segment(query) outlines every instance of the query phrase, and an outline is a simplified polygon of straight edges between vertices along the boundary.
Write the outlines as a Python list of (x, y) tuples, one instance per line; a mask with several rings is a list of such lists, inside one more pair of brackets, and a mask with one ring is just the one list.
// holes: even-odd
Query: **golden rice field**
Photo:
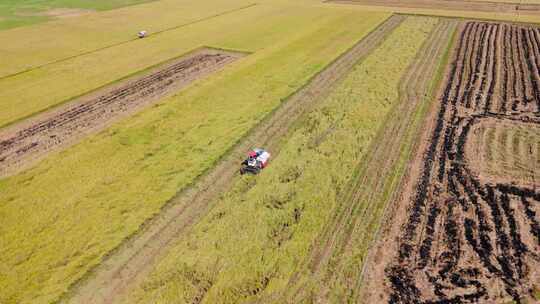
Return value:
[[(396, 294), (404, 295), (394, 303), (413, 303), (385, 266), (396, 261), (385, 255), (395, 253), (409, 210), (406, 199), (428, 166), (421, 163), (437, 130), (434, 123), (446, 97), (443, 89), (453, 74), (473, 72), (471, 67), (459, 62), (466, 52), (458, 48), (469, 39), (488, 39), (470, 44), (479, 66), (485, 70), (496, 65), (487, 59), (502, 56), (489, 48), (503, 35), (481, 26), (513, 21), (526, 22), (531, 29), (520, 31), (522, 47), (512, 54), (524, 71), (528, 66), (527, 111), (533, 108), (540, 50), (539, 18), (533, 14), (494, 13), (361, 5), (317, 1), (253, 0), (136, 0), (92, 1), (74, 0), (10, 1), (0, 4), (0, 42), (0, 77), (0, 303), (358, 303), (381, 291), (385, 302)], [(526, 243), (536, 239), (539, 209), (536, 205), (540, 175), (540, 131), (536, 117), (517, 111), (504, 123), (486, 118), (461, 137), (463, 146), (454, 149), (473, 176), (490, 185), (505, 184), (523, 189), (524, 216), (512, 224), (512, 212), (500, 207), (508, 217), (504, 223), (516, 249), (520, 235)], [(108, 103), (103, 91), (122, 95), (141, 88), (120, 89), (176, 62), (183, 72), (182, 60), (202, 49), (239, 55), (235, 60), (162, 95), (138, 110), (119, 112), (133, 101), (127, 97), (118, 107), (118, 119), (99, 127), (79, 126), (80, 130), (55, 118), (61, 111), (75, 121), (78, 116), (70, 107), (85, 110), (88, 98)], [(245, 152), (262, 144), (273, 154), (268, 166), (259, 175), (241, 175), (237, 172)], [(528, 281), (512, 281), (515, 286), (529, 286), (527, 294), (501, 294), (501, 301), (533, 301), (540, 288), (540, 276), (533, 270), (527, 273)], [(6, 153), (18, 138), (35, 141), (9, 155), (31, 155), (13, 166), (21, 168), (5, 175), (3, 169), (10, 160)], [(35, 147), (42, 141), (55, 142), (55, 149), (33, 155)], [(378, 257), (374, 248), (393, 238), (384, 256)], [(406, 291), (423, 299), (440, 296), (412, 289)], [(472, 76), (477, 89), (493, 78)], [(54, 124), (61, 135), (43, 133)], [(370, 278), (382, 268), (381, 284)], [(470, 19), (494, 21), (473, 26)], [(149, 33), (143, 40), (136, 37), (141, 29)], [(443, 289), (445, 299), (458, 289)], [(494, 298), (478, 297), (480, 303), (489, 303)], [(464, 274), (484, 274), (481, 268)], [(433, 230), (445, 227), (442, 219)], [(492, 73), (511, 70), (492, 68)]]

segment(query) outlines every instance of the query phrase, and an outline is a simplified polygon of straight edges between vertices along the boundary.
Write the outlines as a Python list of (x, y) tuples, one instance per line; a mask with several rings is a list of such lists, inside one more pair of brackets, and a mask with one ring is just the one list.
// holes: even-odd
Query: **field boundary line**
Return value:
[[(440, 15), (425, 13), (401, 12), (395, 12), (392, 14), (410, 16), (426, 17), (430, 17), (443, 19), (454, 19), (463, 22), (475, 22), (500, 23), (520, 25), (527, 26), (540, 26), (540, 17), (538, 22), (511, 20), (498, 19), (482, 17), (470, 17), (462, 16)], [(531, 17), (536, 17), (535, 15)]]
[[(460, 12), (475, 11), (485, 13), (501, 14), (519, 16), (520, 11), (533, 13), (529, 16), (537, 16), (540, 11), (540, 4), (527, 4), (500, 2), (476, 1), (466, 1), (462, 0), (456, 1), (438, 0), (438, 3), (430, 4), (420, 1), (412, 1), (406, 2), (391, 0), (323, 0), (324, 3), (346, 4), (367, 6), (409, 9), (419, 9)], [(448, 6), (441, 7), (437, 5), (450, 5)], [(462, 5), (469, 5), (470, 7), (464, 6)]]
[[(102, 47), (70, 56), (55, 60), (23, 70), (13, 73), (6, 75), (0, 76), (0, 81), (9, 78), (23, 74), (29, 72), (40, 69), (47, 66), (67, 61), (75, 58), (80, 57), (125, 44), (139, 40), (141, 39), (137, 37), (122, 41)], [(148, 34), (145, 39), (161, 34), (165, 32), (178, 29), (184, 27), (203, 22), (215, 18), (230, 14), (259, 5), (259, 3), (252, 3), (247, 5), (228, 10), (209, 16), (201, 18), (185, 23), (164, 29)]]
[[(238, 140), (201, 174), (164, 204), (158, 212), (143, 222), (137, 231), (124, 239), (118, 246), (103, 257), (101, 263), (94, 266), (69, 288), (61, 297), (58, 302), (91, 303), (109, 303), (122, 297), (129, 288), (139, 283), (153, 268), (158, 258), (165, 255), (172, 244), (215, 205), (217, 197), (232, 185), (238, 170), (238, 166), (246, 151), (254, 146), (269, 146), (273, 154), (277, 155), (282, 138), (293, 126), (295, 122), (317, 102), (325, 92), (329, 91), (353, 65), (349, 61), (357, 62), (350, 51), (363, 44), (369, 32), (365, 36), (339, 55), (292, 93), (283, 99), (275, 109), (269, 112), (252, 128)], [(396, 17), (391, 15), (371, 31), (375, 31), (383, 24)]]

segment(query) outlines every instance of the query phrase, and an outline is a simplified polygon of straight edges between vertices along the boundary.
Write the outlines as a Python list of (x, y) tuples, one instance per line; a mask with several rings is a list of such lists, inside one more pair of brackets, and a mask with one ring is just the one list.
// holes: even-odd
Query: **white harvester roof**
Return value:
[(257, 157), (257, 160), (263, 163), (266, 163), (270, 157), (271, 156), (269, 152), (263, 150), (261, 154)]

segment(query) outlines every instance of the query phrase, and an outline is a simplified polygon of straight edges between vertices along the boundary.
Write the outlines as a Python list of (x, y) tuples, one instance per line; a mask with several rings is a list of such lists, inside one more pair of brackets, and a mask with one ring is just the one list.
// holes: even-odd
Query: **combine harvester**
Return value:
[(254, 174), (258, 174), (260, 171), (266, 167), (270, 158), (271, 154), (263, 149), (256, 148), (258, 149), (254, 149), (248, 153), (248, 158), (243, 161), (241, 165), (243, 166), (240, 169), (240, 174), (250, 173)]

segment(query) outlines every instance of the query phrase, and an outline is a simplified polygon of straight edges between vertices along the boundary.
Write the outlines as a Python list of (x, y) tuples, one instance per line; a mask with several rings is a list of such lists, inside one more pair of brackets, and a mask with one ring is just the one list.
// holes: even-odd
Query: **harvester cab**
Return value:
[(260, 171), (266, 167), (270, 158), (271, 154), (263, 149), (254, 149), (249, 152), (247, 158), (241, 163), (240, 173), (243, 174), (247, 173), (256, 174), (260, 173)]

